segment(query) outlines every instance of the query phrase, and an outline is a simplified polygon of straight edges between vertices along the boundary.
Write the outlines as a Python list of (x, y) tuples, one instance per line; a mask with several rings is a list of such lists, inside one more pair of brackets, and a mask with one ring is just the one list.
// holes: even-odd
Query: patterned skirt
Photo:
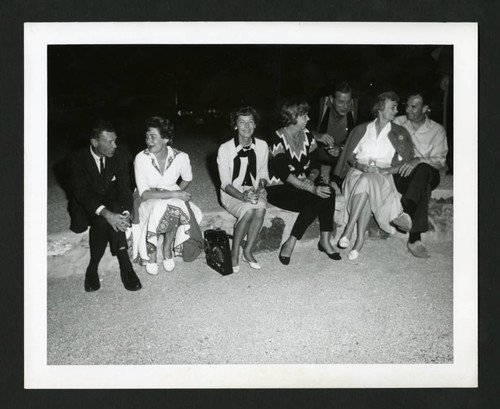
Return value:
[[(180, 255), (182, 251), (182, 244), (190, 238), (190, 215), (185, 202), (179, 199), (151, 199), (141, 203), (139, 207), (139, 224), (132, 224), (132, 259), (142, 264), (149, 261), (152, 254), (156, 254), (158, 243), (158, 235), (176, 230), (175, 240), (173, 245), (175, 255)], [(196, 205), (191, 202), (189, 203), (198, 224), (202, 219), (202, 212)]]

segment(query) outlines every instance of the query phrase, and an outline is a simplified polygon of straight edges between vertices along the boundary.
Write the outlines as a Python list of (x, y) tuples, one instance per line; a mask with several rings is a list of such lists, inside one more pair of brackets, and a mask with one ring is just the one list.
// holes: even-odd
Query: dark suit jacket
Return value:
[(121, 212), (127, 209), (132, 215), (133, 207), (128, 164), (124, 154), (118, 148), (115, 152), (114, 156), (106, 159), (104, 178), (100, 175), (95, 161), (90, 152), (90, 147), (85, 147), (72, 155), (69, 161), (69, 168), (71, 184), (71, 193), (69, 201), (69, 210), (71, 218), (70, 230), (80, 233), (86, 230), (90, 224), (93, 217), (96, 217), (95, 211), (102, 205), (115, 212)]

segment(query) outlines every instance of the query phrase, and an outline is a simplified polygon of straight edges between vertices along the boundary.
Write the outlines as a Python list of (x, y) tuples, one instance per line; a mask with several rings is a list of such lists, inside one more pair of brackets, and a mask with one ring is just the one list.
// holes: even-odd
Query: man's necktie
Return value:
[(99, 160), (100, 162), (100, 174), (102, 179), (104, 180), (104, 173), (105, 169), (104, 164), (104, 159), (102, 156)]

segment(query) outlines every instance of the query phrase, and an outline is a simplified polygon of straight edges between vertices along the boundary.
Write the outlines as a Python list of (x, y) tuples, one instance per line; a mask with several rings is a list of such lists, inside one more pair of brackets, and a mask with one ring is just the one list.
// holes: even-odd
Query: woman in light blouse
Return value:
[(348, 248), (356, 226), (356, 239), (354, 245), (348, 255), (348, 260), (355, 260), (364, 244), (365, 231), (372, 213), (381, 229), (391, 234), (395, 232), (393, 224), (405, 229), (411, 226), (411, 220), (405, 220), (400, 200), (401, 196), (396, 189), (392, 175), (397, 172), (400, 166), (413, 158), (413, 145), (410, 135), (406, 129), (393, 123), (396, 114), (399, 97), (391, 91), (379, 94), (371, 112), (376, 120), (356, 126), (349, 136), (334, 173), (341, 178), (345, 177), (343, 188), (346, 202), (345, 211), (345, 219), (347, 223), (338, 244), (340, 248)]
[(265, 142), (254, 137), (253, 134), (260, 118), (256, 110), (251, 107), (242, 107), (230, 115), (231, 125), (236, 132), (234, 137), (220, 146), (218, 150), (217, 162), (221, 184), (221, 202), (225, 209), (237, 219), (234, 228), (231, 253), (233, 272), (239, 272), (240, 249), (246, 236), (246, 243), (243, 249), (243, 261), (247, 262), (251, 268), (260, 270), (261, 266), (257, 261), (253, 254), (254, 245), (263, 224), (267, 204), (265, 187), (268, 181), (268, 148)]
[[(164, 234), (163, 251), (163, 265), (166, 271), (171, 271), (175, 268), (174, 259), (174, 251), (178, 253), (185, 250), (182, 245), (190, 239), (191, 223), (200, 222), (202, 218), (201, 210), (191, 201), (191, 194), (186, 191), (193, 177), (189, 158), (187, 154), (172, 147), (173, 136), (173, 125), (169, 120), (159, 117), (151, 117), (146, 120), (146, 142), (147, 148), (137, 154), (134, 163), (134, 169), (138, 194), (142, 200), (138, 210), (139, 214), (139, 225), (132, 225), (133, 237), (133, 256), (134, 260), (139, 256), (141, 263), (145, 263), (147, 272), (154, 275), (158, 274), (157, 255), (158, 235)], [(191, 220), (193, 214), (195, 220)], [(181, 182), (177, 184), (180, 177)]]

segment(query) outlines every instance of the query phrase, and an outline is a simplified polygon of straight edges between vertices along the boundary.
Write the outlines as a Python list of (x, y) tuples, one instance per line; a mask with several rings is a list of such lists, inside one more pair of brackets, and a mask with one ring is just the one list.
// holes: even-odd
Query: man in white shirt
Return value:
[(428, 231), (428, 206), (431, 193), (440, 183), (440, 171), (445, 165), (448, 149), (445, 128), (428, 117), (429, 107), (422, 92), (410, 94), (407, 101), (406, 115), (397, 117), (393, 122), (404, 127), (410, 132), (415, 149), (415, 158), (401, 166), (399, 173), (394, 175), (394, 181), (399, 192), (403, 195), (401, 200), (405, 214), (409, 215), (412, 221), (412, 227), (409, 233), (408, 250), (416, 257), (427, 259), (430, 255), (421, 240), (421, 233)]

